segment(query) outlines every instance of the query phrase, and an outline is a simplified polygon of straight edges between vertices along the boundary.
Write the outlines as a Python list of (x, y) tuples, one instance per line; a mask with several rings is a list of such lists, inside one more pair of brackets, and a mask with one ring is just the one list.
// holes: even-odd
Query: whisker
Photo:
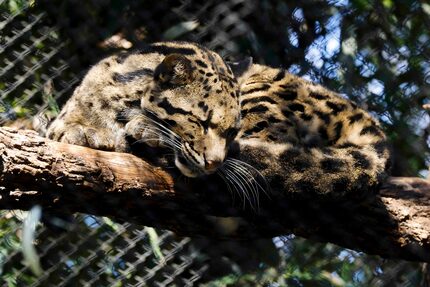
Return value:
[(259, 182), (255, 179), (255, 176), (253, 176), (253, 178), (255, 182), (258, 186), (266, 195), (266, 196), (270, 197), (269, 193), (270, 191), (270, 187), (265, 178), (263, 174), (251, 165), (243, 161), (237, 159), (231, 158), (229, 158), (225, 161), (228, 162), (233, 162), (237, 164), (243, 168), (248, 169), (249, 172), (257, 174), (258, 178), (259, 178), (263, 181), (264, 185), (264, 187), (261, 186)]
[[(146, 130), (160, 136), (159, 138), (157, 137), (152, 138), (152, 137), (137, 140), (135, 143), (143, 142), (147, 142), (153, 140), (159, 141), (165, 144), (169, 148), (175, 152), (180, 152), (182, 149), (182, 141), (180, 136), (167, 127), (161, 123), (146, 115), (141, 113), (136, 117), (141, 117), (144, 121), (143, 126)], [(156, 113), (148, 109), (144, 108), (146, 112), (154, 116), (157, 120), (161, 121), (170, 127), (171, 125), (157, 116)], [(123, 118), (128, 120), (127, 116)]]
[[(246, 198), (246, 199), (250, 204), (251, 207), (253, 207), (251, 199), (247, 189), (245, 188), (244, 187), (241, 181), (241, 178), (237, 176), (236, 175), (235, 173), (230, 170), (226, 169), (223, 170), (226, 171), (226, 175), (233, 179), (234, 181), (240, 189), (241, 193), (238, 194), (244, 194), (244, 199)], [(246, 201), (244, 200), (243, 203), (243, 208), (245, 208)]]
[(139, 115), (148, 122), (146, 125), (146, 126), (150, 126), (157, 129), (158, 130), (163, 133), (173, 137), (175, 141), (176, 141), (180, 142), (180, 138), (179, 135), (178, 135), (170, 129), (166, 127), (160, 123), (149, 117), (143, 114)]
[(222, 171), (225, 176), (225, 177), (228, 182), (230, 186), (230, 183), (236, 193), (232, 193), (234, 194), (238, 194), (242, 202), (245, 203), (245, 198), (242, 193), (238, 187), (239, 186), (240, 188), (240, 184), (238, 185), (236, 180), (235, 178), (230, 176), (230, 172), (224, 169), (225, 168), (221, 168), (218, 170)]
[(158, 117), (158, 115), (153, 111), (146, 108), (143, 108), (145, 111), (151, 114), (161, 121), (167, 125), (167, 126), (172, 127), (168, 122)]
[[(142, 114), (142, 116), (164, 129), (168, 131), (173, 135), (178, 138), (181, 138), (169, 128), (168, 128), (162, 124), (158, 122), (144, 114)], [(157, 114), (156, 116), (156, 113), (146, 108), (144, 108), (145, 111), (153, 115), (159, 120), (163, 122), (168, 126), (171, 127), (171, 125), (164, 120), (159, 118)]]
[(218, 169), (216, 173), (219, 175), (226, 185), (228, 190), (232, 197), (233, 203), (234, 205), (235, 198), (235, 194), (232, 190), (230, 186), (230, 183), (225, 176), (223, 171), (221, 167), (220, 169)]
[(227, 161), (226, 166), (227, 167), (231, 167), (231, 172), (234, 172), (237, 176), (246, 186), (252, 196), (252, 201), (251, 198), (249, 199), (251, 207), (255, 210), (259, 210), (259, 202), (258, 189), (254, 184), (252, 175), (247, 172), (246, 170), (242, 169), (242, 167), (233, 164)]
[(144, 125), (147, 129), (155, 133), (157, 133), (157, 131), (166, 136), (166, 138), (170, 140), (171, 142), (176, 144), (180, 146), (181, 145), (180, 141), (174, 138), (173, 139), (169, 137), (173, 134), (165, 130), (163, 130), (158, 127), (151, 125), (147, 124), (145, 125)]
[(236, 165), (236, 167), (238, 174), (241, 174), (243, 178), (244, 177), (251, 189), (252, 194), (255, 202), (257, 206), (257, 210), (259, 210), (260, 203), (259, 198), (259, 187), (257, 182), (254, 178), (253, 174), (246, 169), (239, 165)]
[(226, 164), (231, 166), (241, 173), (245, 178), (252, 186), (252, 187), (255, 191), (257, 195), (258, 193), (258, 189), (261, 188), (262, 188), (255, 179), (255, 178), (251, 171), (250, 171), (245, 167), (242, 166), (238, 163), (230, 161), (226, 161), (228, 162)]
[(169, 137), (171, 135), (166, 132), (156, 127), (149, 125), (145, 125), (148, 131), (153, 132), (151, 133), (157, 134), (157, 131), (161, 133), (162, 137), (162, 141), (168, 143), (176, 148), (180, 150), (182, 148), (182, 144), (180, 142)]
[(179, 146), (179, 148), (174, 145), (173, 146), (170, 142), (163, 140), (165, 139), (155, 138), (145, 138), (143, 139), (137, 140), (131, 144), (133, 145), (139, 143), (145, 143), (151, 141), (160, 141), (164, 143), (166, 143), (166, 147), (174, 151), (176, 151), (176, 150), (181, 148)]

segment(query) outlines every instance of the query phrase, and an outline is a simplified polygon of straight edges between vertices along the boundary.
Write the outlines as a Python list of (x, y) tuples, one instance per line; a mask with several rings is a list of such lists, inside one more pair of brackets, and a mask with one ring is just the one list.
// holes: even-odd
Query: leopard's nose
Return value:
[(206, 160), (205, 163), (205, 170), (210, 173), (215, 171), (221, 166), (222, 162), (221, 160)]

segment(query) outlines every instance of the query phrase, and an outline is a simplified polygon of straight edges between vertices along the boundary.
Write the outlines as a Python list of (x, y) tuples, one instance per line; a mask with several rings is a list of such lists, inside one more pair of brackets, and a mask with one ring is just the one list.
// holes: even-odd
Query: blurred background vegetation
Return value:
[[(25, 125), (25, 120), (44, 110), (55, 114), (57, 103), (60, 107), (65, 102), (88, 68), (106, 55), (122, 50), (138, 49), (142, 44), (163, 40), (186, 40), (199, 42), (215, 50), (228, 59), (239, 59), (252, 55), (254, 62), (283, 67), (293, 73), (322, 84), (357, 102), (380, 120), (392, 143), (394, 158), (393, 175), (427, 176), (430, 159), (430, 116), (421, 106), (430, 102), (430, 2), (423, 0), (331, 0), (253, 1), (239, 0), (217, 1), (160, 1), (80, 0), (52, 1), (0, 0), (0, 119), (4, 124)], [(20, 251), (22, 213), (3, 212), (0, 221), (0, 270), (5, 286), (125, 286), (131, 284), (146, 286), (182, 286), (186, 285), (225, 286), (430, 286), (428, 266), (424, 264), (387, 260), (327, 244), (321, 244), (290, 236), (252, 242), (212, 242), (208, 239), (178, 238), (170, 232), (157, 230), (154, 246), (147, 229), (129, 224), (113, 222), (106, 218), (79, 215), (75, 223), (67, 224), (68, 232), (60, 232), (41, 226), (37, 229), (37, 247), (44, 272), (42, 277), (34, 276), (24, 262)], [(162, 255), (157, 256), (157, 247)]]

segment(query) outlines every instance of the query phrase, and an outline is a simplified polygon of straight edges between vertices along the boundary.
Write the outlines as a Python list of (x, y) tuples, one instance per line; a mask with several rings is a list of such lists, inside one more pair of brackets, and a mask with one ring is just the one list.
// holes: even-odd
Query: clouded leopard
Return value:
[[(151, 147), (166, 147), (173, 150), (173, 162), (182, 174), (188, 177), (198, 177), (214, 173), (218, 174), (240, 193), (258, 185), (253, 178), (257, 173), (265, 177), (271, 186), (288, 193), (308, 192), (321, 194), (332, 193), (342, 194), (355, 191), (364, 191), (378, 185), (386, 173), (389, 155), (385, 136), (376, 121), (367, 113), (351, 102), (322, 87), (288, 73), (284, 70), (255, 64), (248, 60), (228, 65), (218, 54), (195, 43), (177, 42), (161, 42), (150, 45), (139, 51), (115, 55), (102, 60), (91, 68), (48, 130), (47, 136), (54, 140), (108, 150), (125, 151), (129, 150), (130, 139), (147, 144)], [(233, 157), (228, 156), (233, 144), (241, 151)]]

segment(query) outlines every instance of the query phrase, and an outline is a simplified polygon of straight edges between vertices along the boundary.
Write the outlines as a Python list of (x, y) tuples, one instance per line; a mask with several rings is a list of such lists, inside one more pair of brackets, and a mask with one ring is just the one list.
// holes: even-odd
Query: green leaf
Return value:
[(393, 6), (393, 1), (391, 0), (383, 0), (382, 2), (383, 6), (387, 8), (387, 9), (391, 9)]
[(154, 254), (157, 259), (162, 263), (166, 262), (165, 261), (165, 258), (161, 251), (159, 244), (159, 238), (157, 233), (155, 229), (151, 227), (145, 227), (146, 232), (147, 231), (149, 239), (150, 244)]

